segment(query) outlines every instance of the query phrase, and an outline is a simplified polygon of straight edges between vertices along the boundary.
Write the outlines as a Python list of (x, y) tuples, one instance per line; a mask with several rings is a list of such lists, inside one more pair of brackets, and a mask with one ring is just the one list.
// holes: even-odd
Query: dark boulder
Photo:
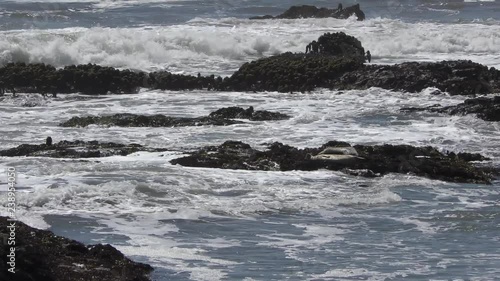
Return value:
[(410, 112), (425, 111), (442, 113), (446, 113), (452, 115), (461, 115), (476, 114), (477, 117), (486, 121), (500, 121), (500, 96), (496, 96), (491, 98), (485, 97), (474, 98), (465, 100), (464, 102), (457, 105), (452, 106), (442, 107), (439, 105), (435, 105), (427, 107), (420, 108), (418, 107), (402, 108), (401, 111)]
[(342, 9), (336, 8), (338, 9), (319, 8), (309, 5), (293, 6), (280, 15), (274, 16), (269, 15), (252, 17), (249, 19), (289, 19), (312, 18), (325, 18), (329, 17), (341, 19), (346, 19), (353, 15), (356, 15), (358, 20), (361, 21), (365, 19), (365, 15), (358, 4)]
[(388, 173), (395, 173), (410, 174), (447, 181), (456, 182), (481, 183), (490, 183), (491, 175), (481, 168), (471, 164), (467, 160), (485, 159), (471, 154), (458, 154), (442, 153), (431, 147), (416, 147), (408, 145), (378, 145), (374, 146), (360, 145), (354, 146), (359, 156), (352, 157), (353, 161), (347, 162), (315, 160), (311, 155), (317, 155), (327, 147), (351, 147), (349, 143), (334, 141), (325, 144), (318, 148), (310, 148), (300, 149), (279, 143), (274, 143), (270, 145), (268, 150), (260, 151), (252, 148), (247, 144), (236, 141), (228, 141), (219, 146), (209, 146), (201, 148), (188, 156), (175, 159), (170, 163), (185, 166), (230, 169), (288, 171), (290, 170), (301, 170), (308, 171), (320, 169), (327, 169), (341, 171), (347, 171), (352, 174), (372, 177), (376, 175), (384, 175)]
[[(77, 241), (54, 235), (52, 232), (33, 228), (21, 222), (15, 221), (15, 274), (7, 271), (10, 267), (7, 255), (10, 254), (11, 247), (5, 243), (0, 248), (0, 280), (23, 281), (65, 281), (70, 280), (81, 281), (85, 280), (102, 281), (146, 281), (151, 280), (148, 276), (153, 269), (151, 266), (130, 260), (112, 246), (99, 244), (87, 246)], [(0, 217), (0, 238), (7, 238), (11, 235), (8, 226), (12, 223), (5, 217)]]
[(18, 146), (18, 147), (0, 151), (0, 156), (14, 157), (21, 156), (34, 156), (60, 158), (86, 158), (107, 157), (117, 155), (125, 156), (140, 151), (144, 151), (155, 152), (164, 151), (167, 149), (155, 149), (144, 147), (138, 144), (131, 144), (127, 145), (109, 142), (88, 141), (88, 142), (76, 140), (78, 141), (60, 141), (59, 143), (50, 145), (44, 144), (37, 145), (25, 144)]
[(365, 62), (365, 51), (360, 41), (354, 37), (346, 34), (343, 32), (339, 32), (335, 33), (326, 33), (322, 35), (318, 38), (317, 42), (319, 46), (319, 53), (321, 54), (342, 57), (347, 57), (357, 59), (361, 62)]

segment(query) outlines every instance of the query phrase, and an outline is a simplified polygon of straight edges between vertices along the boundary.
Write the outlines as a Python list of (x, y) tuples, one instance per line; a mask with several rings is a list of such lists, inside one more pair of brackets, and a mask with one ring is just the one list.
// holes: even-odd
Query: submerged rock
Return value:
[(477, 117), (486, 121), (500, 121), (500, 96), (496, 96), (491, 98), (485, 97), (474, 98), (465, 100), (464, 102), (457, 105), (444, 107), (437, 105), (421, 108), (416, 107), (406, 108), (402, 108), (401, 111), (411, 112), (420, 111), (425, 111), (442, 113), (446, 113), (452, 115), (461, 115), (476, 114)]
[(353, 15), (356, 15), (358, 20), (361, 21), (365, 19), (365, 14), (360, 8), (360, 4), (355, 5), (344, 8), (343, 9), (341, 4), (337, 9), (319, 8), (309, 5), (293, 6), (280, 15), (275, 16), (269, 15), (252, 17), (249, 19), (289, 19), (312, 18), (325, 18), (329, 17), (341, 19), (346, 19)]
[(0, 156), (14, 157), (21, 156), (34, 156), (60, 158), (88, 158), (107, 157), (117, 155), (125, 156), (140, 151), (144, 151), (155, 152), (166, 151), (166, 149), (156, 149), (144, 147), (138, 144), (131, 144), (127, 145), (109, 142), (88, 141), (88, 142), (76, 140), (78, 141), (60, 141), (59, 143), (50, 145), (44, 144), (37, 145), (25, 144), (18, 146), (18, 147), (0, 151)]
[(237, 120), (231, 120), (234, 118), (256, 121), (281, 120), (290, 118), (290, 116), (276, 112), (262, 111), (254, 111), (253, 106), (246, 109), (238, 107), (229, 107), (220, 109), (212, 113), (208, 116), (192, 118), (178, 117), (171, 117), (163, 115), (154, 115), (150, 116), (131, 114), (117, 114), (109, 116), (98, 116), (74, 117), (67, 121), (60, 124), (60, 126), (67, 127), (85, 127), (92, 124), (109, 126), (132, 127), (168, 127), (199, 126), (209, 125), (218, 126), (224, 126), (245, 123)]
[[(87, 246), (77, 241), (54, 235), (52, 232), (33, 228), (21, 222), (15, 221), (15, 273), (7, 272), (10, 267), (8, 261), (11, 247), (5, 243), (0, 248), (0, 280), (23, 281), (46, 281), (88, 280), (99, 281), (146, 281), (151, 280), (147, 275), (154, 269), (150, 266), (130, 260), (112, 246), (99, 244)], [(0, 237), (6, 239), (10, 236), (9, 222), (6, 217), (0, 217)]]
[[(185, 166), (230, 169), (285, 171), (294, 170), (301, 170), (308, 171), (320, 169), (326, 169), (342, 171), (347, 171), (351, 174), (366, 176), (384, 175), (388, 173), (395, 173), (410, 174), (447, 181), (456, 182), (481, 183), (490, 183), (491, 175), (483, 169), (468, 162), (469, 159), (478, 159), (476, 155), (464, 153), (458, 155), (454, 153), (443, 154), (433, 147), (417, 147), (406, 145), (378, 145), (374, 146), (358, 145), (351, 148), (351, 144), (344, 142), (332, 141), (318, 148), (310, 148), (300, 149), (279, 143), (274, 143), (269, 146), (268, 150), (260, 151), (252, 148), (247, 144), (237, 141), (227, 141), (219, 146), (209, 146), (201, 148), (188, 156), (175, 159), (170, 163)], [(359, 157), (352, 153), (344, 155), (350, 155), (350, 161), (331, 161), (331, 159), (321, 159), (317, 157), (328, 153), (319, 153), (330, 147), (342, 147), (345, 151), (347, 147), (351, 152), (354, 148)]]

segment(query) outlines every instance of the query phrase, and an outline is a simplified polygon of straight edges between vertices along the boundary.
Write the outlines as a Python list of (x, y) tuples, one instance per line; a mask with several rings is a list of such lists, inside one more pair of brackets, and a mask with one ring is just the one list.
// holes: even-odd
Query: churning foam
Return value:
[(123, 68), (153, 70), (158, 68), (191, 73), (201, 72), (227, 75), (237, 69), (243, 63), (261, 57), (289, 51), (294, 52), (303, 52), (306, 44), (325, 32), (343, 31), (358, 38), (372, 54), (375, 62), (384, 63), (395, 63), (416, 60), (470, 59), (491, 66), (500, 66), (500, 59), (497, 55), (497, 47), (500, 43), (500, 36), (497, 25), (488, 25), (479, 23), (459, 24), (417, 23), (407, 23), (397, 20), (378, 18), (360, 22), (354, 20), (320, 19), (285, 20), (271, 20), (255, 21), (231, 18), (217, 20), (196, 18), (185, 24), (163, 27), (121, 28), (76, 28), (57, 30), (32, 30), (6, 31), (0, 33), (4, 40), (0, 41), (0, 64), (15, 61), (48, 63), (58, 66), (91, 63)]

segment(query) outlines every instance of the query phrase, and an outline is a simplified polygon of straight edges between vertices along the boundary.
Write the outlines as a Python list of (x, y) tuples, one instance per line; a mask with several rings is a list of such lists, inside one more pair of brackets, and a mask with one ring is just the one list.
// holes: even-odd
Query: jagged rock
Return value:
[(50, 145), (44, 144), (37, 145), (25, 144), (18, 146), (18, 147), (0, 151), (0, 156), (14, 157), (21, 156), (35, 156), (59, 158), (88, 158), (107, 157), (117, 155), (125, 156), (140, 151), (146, 151), (153, 152), (166, 151), (166, 149), (155, 149), (144, 147), (138, 144), (131, 144), (127, 145), (109, 142), (105, 143), (100, 143), (97, 141), (90, 141), (86, 142), (77, 140), (78, 141), (60, 141), (59, 143)]
[(60, 124), (60, 126), (67, 127), (84, 127), (93, 124), (108, 126), (135, 127), (170, 127), (193, 126), (202, 126), (206, 125), (223, 126), (245, 123), (237, 120), (232, 120), (232, 118), (247, 119), (254, 121), (281, 120), (290, 118), (290, 116), (276, 112), (262, 111), (254, 111), (253, 106), (246, 109), (238, 107), (229, 107), (223, 108), (211, 113), (207, 116), (193, 118), (173, 117), (162, 115), (154, 115), (150, 116), (131, 114), (117, 114), (109, 116), (99, 116), (73, 117), (69, 120)]
[(452, 95), (463, 95), (486, 94), (500, 91), (500, 71), (469, 61), (459, 60), (461, 61), (423, 62), (411, 62), (394, 65), (364, 65), (353, 71), (347, 72), (339, 79), (335, 81), (332, 86), (341, 89), (366, 89), (372, 87), (378, 87), (386, 89), (411, 92), (419, 92), (426, 88), (433, 87), (446, 92)]
[[(69, 280), (80, 281), (146, 281), (151, 280), (148, 276), (153, 269), (151, 266), (130, 260), (112, 246), (99, 244), (87, 246), (77, 241), (54, 235), (52, 232), (33, 228), (21, 222), (15, 221), (15, 273), (8, 272), (10, 258), (6, 256), (10, 254), (11, 246), (4, 243), (0, 249), (0, 280), (23, 281), (65, 281)], [(6, 238), (10, 236), (9, 222), (6, 217), (0, 217), (0, 238)]]
[(457, 105), (452, 106), (442, 107), (439, 105), (434, 105), (427, 107), (422, 108), (414, 107), (402, 108), (401, 111), (411, 112), (420, 111), (425, 111), (442, 113), (446, 113), (452, 115), (459, 115), (476, 114), (478, 118), (482, 119), (486, 121), (500, 121), (500, 96), (496, 96), (491, 98), (485, 97), (474, 98), (465, 100), (464, 102)]
[(360, 5), (357, 4), (343, 9), (336, 8), (338, 9), (319, 8), (309, 5), (293, 6), (280, 15), (275, 16), (269, 15), (252, 17), (249, 19), (288, 19), (311, 18), (325, 18), (330, 17), (342, 19), (346, 19), (353, 15), (356, 15), (358, 20), (361, 21), (365, 19), (365, 13), (360, 9)]
[(311, 155), (317, 155), (327, 147), (350, 147), (350, 143), (334, 141), (329, 142), (318, 148), (310, 148), (300, 149), (279, 143), (272, 143), (267, 151), (260, 151), (252, 148), (247, 144), (237, 141), (228, 141), (219, 146), (209, 146), (201, 148), (188, 156), (175, 159), (170, 163), (185, 166), (230, 169), (282, 171), (297, 170), (310, 171), (320, 169), (355, 171), (362, 176), (384, 175), (388, 173), (397, 173), (410, 174), (452, 182), (490, 183), (491, 175), (484, 170), (471, 164), (465, 160), (474, 159), (481, 159), (477, 155), (449, 153), (445, 154), (432, 147), (417, 147), (406, 145), (378, 145), (374, 146), (358, 145), (354, 146), (359, 156), (357, 160), (345, 162), (320, 161), (311, 159)]

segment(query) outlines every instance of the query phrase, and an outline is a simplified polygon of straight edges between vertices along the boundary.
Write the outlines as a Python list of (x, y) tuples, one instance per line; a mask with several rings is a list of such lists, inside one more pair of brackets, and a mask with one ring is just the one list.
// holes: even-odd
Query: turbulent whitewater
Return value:
[[(473, 115), (455, 116), (426, 112), (405, 113), (399, 110), (404, 107), (447, 106), (464, 102), (465, 96), (434, 95), (431, 88), (418, 93), (404, 93), (372, 88), (367, 90), (340, 91), (319, 89), (311, 93), (166, 91), (144, 89), (133, 95), (88, 96), (73, 94), (44, 98), (36, 94), (13, 98), (7, 94), (0, 103), (1, 136), (0, 150), (23, 144), (40, 144), (50, 135), (54, 140), (93, 140), (140, 144), (156, 148), (169, 148), (169, 152), (140, 152), (130, 155), (86, 160), (37, 158), (0, 158), (0, 171), (14, 166), (18, 172), (17, 218), (33, 226), (47, 228), (58, 234), (87, 243), (110, 243), (134, 260), (148, 263), (155, 267), (152, 280), (496, 280), (500, 274), (500, 205), (500, 181), (489, 185), (454, 184), (407, 175), (392, 174), (379, 178), (363, 178), (325, 170), (278, 172), (227, 170), (181, 167), (168, 161), (180, 157), (184, 151), (207, 145), (218, 145), (227, 140), (241, 140), (257, 148), (276, 141), (299, 147), (317, 147), (332, 139), (357, 144), (409, 144), (419, 146), (431, 145), (443, 151), (479, 153), (491, 158), (489, 164), (500, 167), (500, 124), (481, 120)], [(342, 31), (359, 39), (377, 64), (392, 64), (408, 61), (438, 61), (446, 59), (467, 59), (500, 69), (499, 1), (359, 1), (367, 16), (365, 21), (329, 19), (269, 20), (251, 21), (247, 17), (266, 14), (279, 14), (293, 4), (307, 4), (335, 8), (338, 3), (328, 2), (215, 0), (211, 1), (44, 1), (17, 0), (0, 2), (0, 65), (10, 62), (45, 62), (57, 67), (88, 63), (147, 71), (162, 69), (178, 73), (228, 76), (247, 61), (284, 52), (303, 52), (308, 43), (324, 33)], [(57, 125), (75, 116), (127, 113), (184, 117), (202, 116), (225, 106), (253, 107), (263, 110), (278, 111), (293, 117), (288, 120), (268, 122), (258, 121), (221, 127), (129, 128), (90, 125), (84, 128), (66, 128)], [(5, 202), (5, 193), (0, 193), (0, 201)]]

